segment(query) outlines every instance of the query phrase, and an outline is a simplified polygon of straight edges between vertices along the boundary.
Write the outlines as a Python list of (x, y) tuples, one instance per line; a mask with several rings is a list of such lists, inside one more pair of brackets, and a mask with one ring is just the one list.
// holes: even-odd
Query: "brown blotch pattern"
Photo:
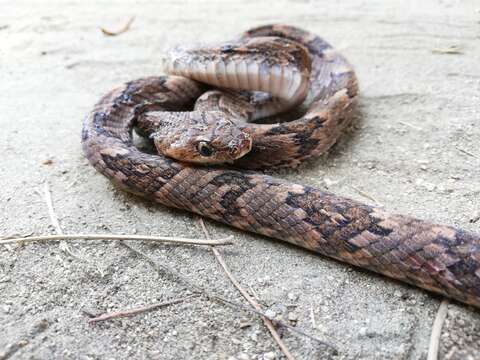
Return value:
[[(235, 227), (290, 242), (327, 256), (394, 278), (475, 306), (480, 307), (480, 236), (451, 227), (433, 224), (406, 216), (389, 214), (381, 209), (369, 206), (319, 190), (248, 171), (213, 167), (196, 167), (160, 156), (141, 152), (132, 144), (131, 133), (143, 105), (155, 103), (155, 111), (190, 110), (195, 101), (206, 89), (190, 79), (173, 77), (153, 77), (136, 80), (110, 92), (100, 100), (84, 122), (82, 141), (85, 155), (97, 170), (123, 189), (168, 206), (188, 210)], [(282, 36), (301, 43), (309, 49), (312, 59), (311, 89), (314, 101), (302, 118), (283, 124), (252, 127), (257, 135), (264, 134), (268, 140), (258, 142), (248, 159), (254, 163), (252, 167), (294, 165), (310, 156), (314, 156), (332, 145), (349, 119), (349, 113), (354, 104), (357, 88), (355, 74), (345, 59), (320, 38), (303, 30), (283, 25), (273, 25), (250, 30), (244, 36)]]

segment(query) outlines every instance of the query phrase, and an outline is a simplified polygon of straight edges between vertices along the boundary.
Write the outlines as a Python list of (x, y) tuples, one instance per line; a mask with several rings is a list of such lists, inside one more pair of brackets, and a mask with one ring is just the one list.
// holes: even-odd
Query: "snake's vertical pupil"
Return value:
[(213, 154), (213, 150), (210, 145), (206, 142), (204, 141), (200, 141), (202, 142), (199, 142), (197, 147), (200, 154), (201, 155), (205, 157), (208, 157), (212, 155)]

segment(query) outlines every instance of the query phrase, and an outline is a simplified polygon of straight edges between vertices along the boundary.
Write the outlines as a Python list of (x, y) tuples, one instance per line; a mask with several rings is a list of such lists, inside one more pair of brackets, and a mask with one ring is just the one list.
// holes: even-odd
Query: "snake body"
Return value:
[[(132, 140), (132, 128), (139, 124), (147, 134), (154, 131), (154, 125), (158, 125), (158, 117), (149, 118), (148, 110), (167, 117), (166, 112), (191, 110), (195, 102), (205, 91), (205, 86), (194, 80), (178, 76), (149, 77), (133, 81), (111, 91), (100, 100), (85, 120), (82, 133), (83, 150), (90, 163), (100, 172), (121, 188), (167, 206), (187, 210), (234, 227), (289, 242), (332, 258), (480, 307), (480, 236), (453, 227), (434, 224), (407, 216), (390, 214), (379, 208), (367, 205), (307, 186), (293, 183), (252, 171), (237, 169), (241, 166), (253, 169), (269, 166), (294, 166), (304, 160), (327, 150), (336, 140), (350, 120), (357, 92), (357, 84), (353, 70), (346, 60), (327, 43), (317, 36), (297, 28), (281, 25), (273, 25), (253, 29), (244, 34), (243, 38), (273, 36), (285, 38), (300, 44), (309, 51), (311, 62), (310, 88), (311, 104), (304, 115), (297, 120), (276, 124), (246, 124), (253, 137), (251, 151), (234, 162), (234, 167), (200, 166), (175, 160), (163, 155), (148, 154), (137, 149)], [(202, 106), (208, 107), (210, 103), (208, 99)]]

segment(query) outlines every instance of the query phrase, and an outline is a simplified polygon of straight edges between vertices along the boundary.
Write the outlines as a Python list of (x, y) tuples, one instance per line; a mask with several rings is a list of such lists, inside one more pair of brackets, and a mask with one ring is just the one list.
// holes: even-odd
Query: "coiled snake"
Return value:
[[(100, 172), (121, 188), (167, 206), (187, 210), (238, 228), (289, 242), (327, 256), (391, 277), (475, 306), (480, 307), (480, 236), (452, 227), (433, 224), (406, 216), (390, 214), (379, 208), (366, 205), (323, 191), (240, 168), (256, 169), (266, 167), (295, 166), (306, 159), (326, 151), (336, 140), (350, 120), (357, 93), (356, 77), (350, 64), (327, 43), (317, 36), (297, 28), (283, 25), (273, 25), (252, 29), (236, 40), (215, 48), (174, 51), (165, 65), (170, 73), (189, 77), (171, 75), (138, 79), (111, 91), (100, 100), (85, 120), (82, 133), (83, 149), (90, 163)], [(240, 117), (250, 121), (286, 110), (301, 103), (309, 90), (310, 104), (304, 115), (296, 120), (274, 124), (261, 124), (241, 122)], [(135, 126), (153, 139), (160, 155), (141, 152), (133, 143), (131, 129)], [(203, 83), (236, 89), (269, 92), (271, 96), (257, 92), (208, 91)], [(233, 162), (233, 166), (196, 164), (207, 163)]]

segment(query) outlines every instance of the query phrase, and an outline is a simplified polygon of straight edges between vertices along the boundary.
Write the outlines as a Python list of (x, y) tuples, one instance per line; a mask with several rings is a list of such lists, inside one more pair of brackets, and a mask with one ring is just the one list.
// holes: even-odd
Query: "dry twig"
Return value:
[(89, 323), (94, 323), (122, 317), (128, 317), (155, 310), (159, 308), (171, 305), (180, 303), (184, 301), (193, 297), (194, 295), (185, 297), (171, 300), (142, 307), (134, 309), (122, 311), (107, 313), (94, 317), (88, 320)]
[[(222, 255), (217, 249), (212, 247), (212, 251), (216, 259), (219, 263), (227, 276), (232, 283), (238, 290), (242, 295), (256, 310), (261, 311), (262, 309), (258, 302), (245, 290), (233, 275), (230, 271), (225, 262)], [(273, 324), (270, 320), (265, 317), (261, 317), (265, 325), (268, 329), (274, 339), (287, 359), (294, 360), (294, 358), (285, 344), (280, 337)], [(206, 238), (210, 239), (209, 233), (202, 218), (198, 218)]]
[(258, 295), (255, 291), (252, 286), (248, 285), (250, 292), (257, 301), (259, 302), (260, 300)]
[(448, 55), (455, 54), (462, 54), (464, 53), (462, 47), (458, 45), (451, 45), (445, 48), (435, 48), (431, 50), (432, 53), (437, 54), (450, 54)]
[(208, 299), (216, 301), (235, 309), (236, 310), (240, 309), (252, 313), (259, 315), (268, 319), (278, 326), (281, 326), (287, 329), (294, 334), (309, 338), (317, 343), (330, 348), (334, 354), (339, 353), (335, 346), (306, 333), (300, 329), (289, 325), (281, 321), (272, 318), (268, 316), (263, 312), (251, 307), (233, 301), (222, 296), (216, 294), (207, 289), (203, 288), (179, 273), (174, 269), (169, 266), (156, 261), (146, 254), (138, 250), (124, 242), (120, 243), (139, 256), (148, 261), (157, 272), (168, 274), (183, 283), (190, 291), (204, 294)]
[(135, 18), (133, 15), (122, 28), (117, 31), (111, 31), (106, 29), (102, 27), (100, 27), (100, 29), (104, 35), (109, 36), (116, 36), (121, 34), (124, 33), (129, 30), (131, 25), (135, 19)]
[(398, 121), (398, 123), (402, 124), (411, 128), (418, 131), (422, 131), (423, 130), (422, 128), (409, 123), (404, 121)]
[(427, 360), (437, 360), (438, 356), (441, 333), (444, 321), (447, 315), (449, 300), (447, 299), (443, 299), (440, 305), (436, 315), (432, 329), (428, 351)]
[(383, 207), (383, 204), (381, 203), (372, 196), (358, 188), (352, 185), (349, 186), (356, 191), (361, 195), (366, 198), (376, 203), (377, 206), (382, 207)]
[(15, 243), (27, 243), (41, 241), (75, 240), (81, 239), (88, 240), (132, 240), (156, 242), (191, 245), (207, 245), (211, 246), (226, 245), (234, 244), (231, 242), (232, 236), (215, 240), (207, 239), (209, 240), (200, 240), (188, 238), (159, 236), (137, 235), (124, 235), (102, 234), (61, 234), (59, 235), (32, 236), (0, 240), (0, 245), (5, 245)]
[(456, 149), (465, 154), (478, 159), (479, 157), (473, 153), (466, 150), (457, 146)]
[(313, 309), (313, 305), (311, 305), (310, 308), (310, 317), (312, 325), (312, 326), (315, 330), (317, 328), (317, 324), (316, 324), (314, 311)]
[[(47, 181), (45, 181), (44, 186), (44, 196), (48, 211), (51, 222), (55, 229), (58, 235), (64, 235), (61, 227), (57, 216), (54, 210), (53, 203), (49, 186)], [(62, 241), (59, 246), (61, 250), (67, 253), (71, 256), (78, 259), (83, 260), (72, 252), (66, 243)]]

